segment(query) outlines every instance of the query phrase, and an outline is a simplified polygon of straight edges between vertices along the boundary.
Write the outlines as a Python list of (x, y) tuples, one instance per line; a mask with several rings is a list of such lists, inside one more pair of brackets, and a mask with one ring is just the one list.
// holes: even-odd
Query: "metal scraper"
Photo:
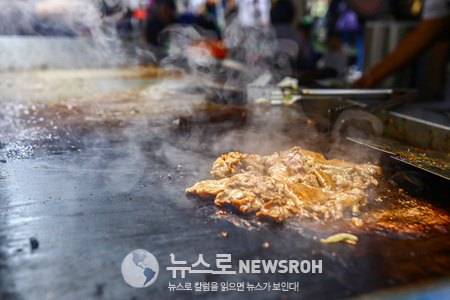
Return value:
[(347, 137), (347, 139), (365, 146), (391, 154), (392, 158), (419, 168), (426, 171), (450, 180), (450, 159), (449, 155), (429, 150), (426, 150), (396, 143), (392, 141), (383, 139), (378, 140), (355, 138)]

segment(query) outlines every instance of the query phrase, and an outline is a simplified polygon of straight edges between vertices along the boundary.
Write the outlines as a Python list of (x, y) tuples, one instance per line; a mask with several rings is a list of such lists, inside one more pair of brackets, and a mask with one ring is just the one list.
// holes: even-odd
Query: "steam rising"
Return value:
[[(305, 125), (307, 118), (301, 110), (284, 107), (270, 110), (249, 105), (242, 110), (246, 113), (245, 123), (235, 124), (231, 121), (224, 121), (217, 124), (192, 124), (186, 133), (178, 132), (176, 121), (181, 117), (194, 117), (212, 112), (220, 113), (225, 108), (207, 102), (203, 93), (186, 94), (183, 89), (194, 87), (204, 88), (214, 86), (228, 100), (233, 100), (225, 92), (230, 89), (244, 93), (248, 84), (264, 73), (273, 73), (276, 81), (276, 71), (281, 69), (285, 73), (289, 73), (291, 59), (297, 54), (295, 47), (286, 48), (284, 43), (276, 39), (274, 28), (270, 26), (243, 29), (236, 18), (223, 30), (223, 39), (228, 51), (227, 59), (235, 63), (225, 64), (206, 49), (196, 46), (194, 42), (216, 38), (215, 33), (190, 26), (173, 25), (165, 30), (159, 39), (167, 46), (167, 56), (158, 63), (163, 68), (181, 70), (188, 76), (182, 79), (163, 79), (139, 90), (122, 94), (104, 94), (97, 97), (68, 98), (60, 99), (58, 103), (45, 99), (46, 94), (41, 95), (44, 107), (33, 110), (31, 117), (22, 114), (31, 107), (24, 103), (22, 108), (13, 104), (1, 105), (10, 109), (2, 113), (8, 118), (0, 126), (11, 129), (12, 134), (3, 136), (2, 140), (12, 146), (18, 141), (25, 145), (54, 144), (58, 151), (84, 151), (88, 149), (112, 149), (110, 131), (120, 135), (120, 155), (124, 158), (111, 162), (115, 169), (128, 169), (131, 175), (138, 168), (145, 167), (150, 158), (144, 149), (143, 143), (151, 143), (155, 148), (154, 156), (172, 166), (177, 166), (180, 161), (187, 161), (187, 166), (193, 174), (201, 178), (206, 175), (215, 157), (230, 151), (236, 151), (266, 155), (297, 145), (306, 149), (320, 151), (316, 142), (324, 136), (313, 127)], [(98, 59), (107, 59), (110, 65), (120, 65), (132, 61), (119, 41), (113, 20), (115, 16), (105, 16), (94, 2), (88, 2), (80, 15), (74, 15), (54, 21), (61, 22), (77, 36), (88, 36), (93, 43)], [(132, 176), (125, 179), (111, 175), (111, 181), (125, 192), (136, 184)], [(3, 155), (9, 159), (20, 158), (14, 150), (4, 146)], [(86, 165), (97, 165), (97, 157), (85, 157)], [(210, 135), (207, 126), (214, 126), (218, 134)], [(11, 30), (1, 20), (0, 30)], [(88, 136), (78, 136), (83, 130), (92, 131)], [(152, 56), (148, 49), (139, 49), (148, 56)], [(60, 119), (57, 114), (62, 111), (68, 114)], [(120, 84), (112, 81), (111, 89), (116, 92), (113, 88)], [(2, 103), (9, 100), (0, 94)], [(26, 155), (32, 155), (30, 149), (26, 148)], [(122, 86), (128, 86), (125, 78)], [(47, 23), (48, 28), (55, 24)]]
[[(112, 14), (107, 15), (102, 1), (78, 0), (73, 1), (59, 0), (38, 1), (32, 0), (10, 1), (0, 0), (0, 45), (4, 54), (0, 60), (0, 69), (7, 69), (12, 70), (38, 68), (81, 68), (123, 66), (132, 62), (136, 59), (127, 55), (124, 46), (120, 40), (116, 28), (116, 21), (123, 13), (122, 9)], [(117, 6), (125, 8), (124, 4)]]
[(292, 70), (291, 61), (297, 54), (298, 49), (294, 48), (287, 49), (277, 40), (274, 28), (270, 26), (243, 28), (236, 16), (223, 31), (223, 41), (228, 51), (226, 60), (217, 59), (211, 51), (205, 47), (193, 46), (197, 41), (205, 41), (218, 38), (215, 32), (205, 30), (190, 26), (173, 25), (166, 29), (160, 36), (161, 43), (168, 48), (168, 56), (162, 60), (161, 65), (167, 68), (174, 68), (184, 70), (206, 83), (212, 84), (220, 82), (223, 88), (246, 88), (246, 84), (253, 81), (264, 72), (272, 72), (276, 69), (282, 69), (286, 74)]

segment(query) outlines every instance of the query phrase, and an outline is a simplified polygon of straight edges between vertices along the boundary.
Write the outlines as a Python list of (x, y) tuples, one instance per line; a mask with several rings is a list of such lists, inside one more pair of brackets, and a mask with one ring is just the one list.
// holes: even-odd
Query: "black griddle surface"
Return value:
[[(250, 216), (216, 215), (217, 208), (211, 202), (186, 197), (184, 190), (199, 180), (208, 179), (210, 167), (218, 155), (234, 150), (268, 154), (299, 144), (314, 150), (319, 134), (311, 130), (305, 135), (308, 126), (304, 115), (292, 108), (276, 107), (258, 108), (257, 116), (245, 111), (232, 114), (242, 116), (203, 125), (204, 117), (191, 113), (180, 128), (178, 113), (148, 115), (136, 113), (125, 118), (103, 116), (93, 121), (76, 119), (85, 115), (79, 111), (68, 113), (54, 133), (59, 139), (34, 139), (30, 136), (15, 143), (8, 134), (3, 135), (1, 150), (5, 158), (0, 164), (0, 294), (2, 299), (190, 299), (194, 297), (225, 299), (342, 299), (387, 289), (430, 283), (449, 278), (450, 262), (449, 257), (450, 241), (448, 233), (444, 232), (416, 237), (392, 236), (369, 232), (361, 234), (357, 246), (339, 243), (327, 245), (318, 241), (330, 233), (305, 227), (300, 229), (264, 221), (260, 224)], [(169, 270), (171, 252), (179, 259), (193, 264), (202, 253), (206, 261), (214, 265), (216, 253), (231, 253), (234, 269), (239, 260), (273, 260), (277, 259), (322, 260), (323, 274), (242, 274), (232, 275), (190, 274), (184, 279), (173, 279)], [(128, 286), (123, 279), (120, 270), (123, 258), (134, 249), (144, 249), (151, 252), (159, 261), (160, 271), (156, 282), (148, 288), (138, 289)], [(220, 282), (248, 282), (253, 284), (268, 282), (299, 282), (300, 291), (208, 292), (168, 291), (169, 282)], [(37, 239), (39, 247), (33, 251), (28, 243), (31, 236)], [(18, 113), (17, 120), (29, 120), (22, 114)], [(114, 95), (107, 104), (114, 107)], [(48, 117), (51, 106), (44, 107)]]

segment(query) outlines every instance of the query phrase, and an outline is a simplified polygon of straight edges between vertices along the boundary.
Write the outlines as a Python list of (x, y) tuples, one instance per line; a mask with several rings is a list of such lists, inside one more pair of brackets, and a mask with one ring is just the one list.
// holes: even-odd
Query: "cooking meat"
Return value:
[[(280, 222), (294, 216), (319, 220), (342, 219), (346, 210), (354, 217), (359, 215), (359, 207), (367, 203), (367, 199), (364, 190), (371, 185), (378, 185), (377, 177), (381, 175), (381, 169), (377, 166), (369, 164), (357, 164), (336, 159), (327, 160), (322, 154), (295, 147), (290, 150), (267, 156), (234, 152), (223, 155), (215, 161), (211, 173), (215, 180), (207, 180), (199, 182), (185, 191), (189, 193), (196, 194), (203, 198), (215, 197), (214, 203), (219, 206), (230, 204), (243, 213), (255, 212), (258, 217), (266, 216)], [(362, 221), (352, 223), (362, 227)]]

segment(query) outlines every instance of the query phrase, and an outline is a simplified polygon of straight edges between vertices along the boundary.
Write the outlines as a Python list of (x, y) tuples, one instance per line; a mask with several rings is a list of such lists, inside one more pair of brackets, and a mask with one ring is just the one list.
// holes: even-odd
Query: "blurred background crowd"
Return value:
[[(0, 34), (55, 36), (92, 36), (95, 18), (89, 18), (91, 14), (100, 14), (103, 31), (109, 38), (166, 50), (170, 50), (170, 43), (163, 33), (173, 26), (191, 26), (202, 32), (202, 40), (210, 40), (210, 47), (217, 58), (224, 58), (228, 52), (216, 42), (223, 40), (227, 35), (227, 29), (233, 24), (242, 30), (242, 35), (268, 27), (274, 35), (266, 36), (266, 40), (277, 39), (286, 50), (296, 54), (289, 59), (294, 70), (312, 70), (324, 68), (334, 68), (340, 78), (348, 77), (353, 81), (372, 68), (394, 50), (401, 40), (418, 25), (423, 18), (427, 0), (375, 0), (371, 1), (351, 0), (74, 0), (27, 0), (10, 1), (0, 0)], [(445, 62), (448, 55), (448, 37), (426, 45), (426, 54), (421, 47), (406, 63), (401, 62), (394, 75), (388, 77), (393, 71), (384, 69), (377, 78), (361, 82), (363, 87), (381, 86), (422, 87), (431, 98), (442, 98), (445, 92), (447, 66)], [(428, 0), (431, 4), (439, 2), (446, 7), (447, 23), (440, 23), (440, 27), (448, 25), (448, 11), (449, 1)], [(445, 27), (441, 31), (449, 32)]]

